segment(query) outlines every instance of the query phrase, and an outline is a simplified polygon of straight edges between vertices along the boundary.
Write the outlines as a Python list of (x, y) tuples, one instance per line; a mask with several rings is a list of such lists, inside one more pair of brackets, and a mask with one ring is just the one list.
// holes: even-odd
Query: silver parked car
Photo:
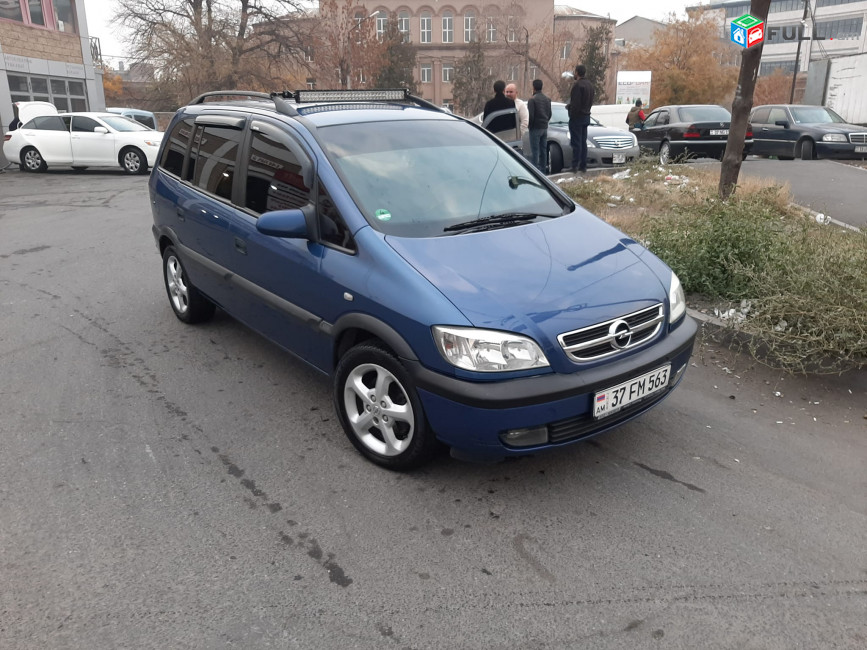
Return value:
[[(587, 161), (588, 167), (607, 167), (625, 164), (639, 158), (639, 149), (636, 137), (629, 130), (607, 127), (591, 116), (591, 124), (588, 128), (588, 152)], [(552, 174), (560, 173), (563, 169), (571, 167), (572, 159), (572, 151), (568, 126), (568, 114), (565, 103), (552, 101), (552, 116), (548, 128), (548, 142), (549, 164), (547, 173)], [(524, 133), (521, 145), (523, 155), (530, 159), (531, 152), (528, 133)], [(472, 118), (473, 122), (482, 125), (482, 113)]]
[[(588, 128), (588, 150), (587, 161), (588, 167), (607, 167), (624, 164), (634, 161), (639, 155), (639, 149), (636, 137), (630, 131), (604, 126), (593, 117), (591, 109), (591, 124)], [(552, 117), (548, 127), (549, 174), (560, 173), (565, 168), (571, 167), (572, 155), (568, 125), (568, 113), (564, 103), (552, 101)], [(530, 150), (528, 134), (524, 134), (523, 141), (525, 155), (529, 155)]]

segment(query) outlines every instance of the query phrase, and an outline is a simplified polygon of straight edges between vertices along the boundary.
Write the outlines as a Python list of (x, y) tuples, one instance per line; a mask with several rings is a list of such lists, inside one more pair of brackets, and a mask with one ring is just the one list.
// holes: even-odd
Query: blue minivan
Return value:
[(422, 465), (446, 444), (456, 457), (489, 460), (555, 449), (616, 427), (659, 404), (682, 381), (697, 333), (675, 273), (644, 247), (583, 209), (518, 154), (478, 126), (399, 89), (370, 91), (302, 91), (266, 94), (238, 91), (207, 93), (178, 111), (167, 130), (149, 185), (156, 238), (169, 302), (178, 319), (191, 324), (211, 318), (216, 306), (332, 378), (334, 407), (348, 439), (368, 459), (386, 468), (404, 470)]

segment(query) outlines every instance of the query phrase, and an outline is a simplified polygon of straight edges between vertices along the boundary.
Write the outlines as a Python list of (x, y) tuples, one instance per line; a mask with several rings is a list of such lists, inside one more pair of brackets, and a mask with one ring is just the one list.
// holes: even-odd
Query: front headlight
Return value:
[(150, 146), (157, 147), (160, 145), (160, 141), (144, 140), (145, 144)]
[(586, 144), (588, 148), (596, 148), (597, 145), (596, 145), (594, 141), (588, 138), (586, 141)]
[(549, 363), (539, 346), (529, 338), (509, 332), (469, 328), (433, 326), (432, 331), (437, 346), (444, 359), (456, 367), (468, 370), (482, 372), (501, 372), (548, 367)]
[(675, 323), (685, 312), (686, 308), (685, 297), (680, 281), (674, 272), (672, 272), (669, 293), (670, 308), (669, 323)]
[(633, 133), (629, 134), (632, 136), (633, 144), (632, 146), (638, 146), (638, 143), (636, 135)]
[(848, 140), (845, 134), (832, 133), (830, 134), (825, 134), (822, 139), (823, 141), (828, 142), (847, 142)]

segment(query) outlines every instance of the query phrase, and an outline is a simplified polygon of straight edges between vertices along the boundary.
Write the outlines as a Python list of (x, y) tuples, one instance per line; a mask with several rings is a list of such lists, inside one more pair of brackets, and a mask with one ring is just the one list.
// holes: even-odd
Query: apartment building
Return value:
[(13, 118), (12, 103), (19, 101), (49, 101), (62, 111), (101, 110), (105, 107), (101, 70), (95, 67), (91, 40), (88, 34), (83, 0), (0, 0), (0, 125), (0, 131), (5, 132)]

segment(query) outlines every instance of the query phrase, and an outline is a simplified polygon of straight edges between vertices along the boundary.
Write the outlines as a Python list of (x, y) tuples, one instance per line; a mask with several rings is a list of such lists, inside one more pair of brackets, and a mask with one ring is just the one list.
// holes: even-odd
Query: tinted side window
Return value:
[(781, 108), (772, 108), (770, 110), (769, 123), (773, 124), (777, 121), (790, 121), (785, 111)]
[(343, 248), (354, 251), (356, 248), (349, 229), (331, 198), (324, 185), (319, 181), (319, 196), (318, 213), (321, 241)]
[(98, 122), (88, 117), (82, 116), (72, 116), (72, 126), (71, 130), (74, 132), (93, 132), (95, 127), (101, 126)]
[(149, 116), (138, 115), (134, 115), (133, 118), (140, 123), (152, 129), (156, 129), (156, 125), (153, 119)]
[(248, 172), (245, 190), (245, 207), (257, 213), (262, 213), (273, 210), (301, 208), (311, 202), (310, 189), (304, 183), (301, 165), (296, 157), (285, 145), (266, 134), (258, 131), (253, 131), (248, 159)]
[(204, 127), (198, 148), (198, 152), (192, 182), (199, 187), (218, 196), (231, 200), (232, 189), (240, 140), (243, 133), (241, 130), (208, 125)]
[(37, 117), (30, 121), (24, 128), (42, 130), (67, 131), (67, 128), (62, 119), (58, 116), (40, 116), (42, 117)]
[(168, 136), (168, 141), (164, 149), (162, 159), (160, 163), (161, 167), (166, 171), (177, 176), (181, 176), (183, 166), (184, 158), (194, 126), (192, 118), (188, 118), (175, 124)]
[(756, 123), (762, 123), (760, 124), (768, 123), (768, 117), (770, 112), (770, 108), (760, 108), (755, 111), (751, 117), (751, 122)]
[(663, 111), (658, 114), (657, 122), (656, 120), (656, 125), (665, 125), (669, 124), (669, 111)]
[(655, 125), (659, 116), (659, 112), (656, 112), (647, 117), (645, 121), (645, 127), (650, 127)]

